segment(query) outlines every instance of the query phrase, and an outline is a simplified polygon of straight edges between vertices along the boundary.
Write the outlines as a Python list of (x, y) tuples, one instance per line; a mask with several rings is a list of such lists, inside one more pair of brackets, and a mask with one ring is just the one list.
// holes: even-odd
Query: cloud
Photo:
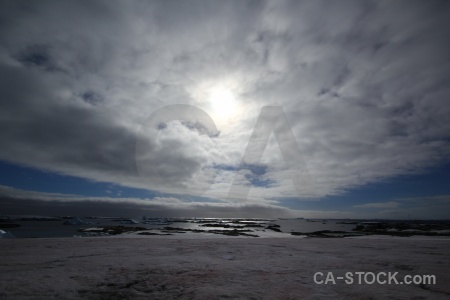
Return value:
[(134, 217), (142, 215), (153, 216), (182, 217), (258, 217), (291, 216), (297, 212), (275, 205), (235, 203), (207, 202), (188, 202), (172, 197), (155, 197), (150, 199), (130, 198), (90, 197), (53, 193), (46, 193), (27, 191), (4, 186), (0, 186), (0, 199), (3, 205), (2, 214), (9, 215), (89, 215), (116, 216), (125, 216)]
[[(41, 2), (3, 1), (1, 5), (0, 52), (0, 159), (55, 172), (180, 195), (194, 193), (212, 183), (204, 195), (224, 201), (236, 175), (238, 184), (252, 187), (245, 205), (272, 205), (274, 199), (285, 197), (307, 198), (306, 194), (298, 193), (287, 176), (289, 164), (277, 169), (269, 166), (280, 162), (274, 150), (267, 151), (265, 173), (258, 176), (239, 166), (262, 105), (278, 105), (283, 107), (314, 185), (316, 197), (342, 194), (354, 187), (376, 182), (402, 174), (412, 174), (448, 161), (450, 123), (446, 121), (450, 113), (448, 80), (450, 73), (448, 59), (450, 34), (446, 27), (450, 12), (445, 2), (429, 1), (376, 1), (331, 3), (323, 1), (257, 1), (185, 1), (176, 5), (166, 1), (139, 2), (101, 1), (90, 2), (48, 1)], [(215, 120), (220, 134), (214, 137), (204, 135), (180, 122), (173, 122), (162, 130), (157, 141), (139, 134), (140, 127), (151, 113), (168, 104), (190, 104), (205, 110)], [(204, 95), (214, 86), (225, 87), (235, 95), (238, 106), (233, 116), (223, 118)], [(136, 141), (147, 143), (153, 172), (144, 178), (138, 175), (134, 158)], [(276, 149), (278, 141), (270, 138), (268, 149)], [(219, 169), (217, 165), (231, 166), (235, 169)]]
[[(237, 202), (233, 203), (211, 199), (205, 199), (201, 201), (187, 201), (183, 197), (163, 196), (150, 198), (90, 197), (72, 194), (50, 193), (28, 191), (0, 185), (0, 200), (2, 204), (2, 215), (48, 215), (61, 216), (65, 215), (94, 216), (119, 216), (136, 218), (143, 215), (158, 217), (162, 216), (171, 217), (217, 217), (270, 218), (296, 218), (301, 217), (315, 219), (319, 218), (350, 219), (375, 219), (379, 218), (388, 219), (448, 219), (450, 210), (450, 195), (422, 198), (406, 198), (384, 203), (371, 203), (350, 207), (344, 207), (340, 210), (313, 210), (291, 209), (281, 206), (275, 202), (269, 203), (258, 201)], [(370, 210), (361, 211), (362, 207)]]
[(374, 208), (383, 209), (396, 208), (400, 205), (398, 204), (400, 203), (391, 201), (392, 202), (385, 202), (373, 203), (369, 203), (353, 206), (356, 208)]
[(360, 211), (360, 209), (370, 209), (373, 213), (370, 214), (372, 218), (397, 219), (415, 219), (419, 220), (428, 219), (448, 219), (450, 216), (450, 195), (437, 195), (433, 196), (410, 197), (402, 198), (394, 198), (393, 201), (370, 203), (352, 206), (357, 209), (355, 212)]

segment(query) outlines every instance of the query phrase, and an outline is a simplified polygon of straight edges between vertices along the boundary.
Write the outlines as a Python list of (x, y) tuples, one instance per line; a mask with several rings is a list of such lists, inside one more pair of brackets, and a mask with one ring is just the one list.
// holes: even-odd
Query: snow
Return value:
[[(30, 239), (5, 239), (0, 241), (0, 299), (216, 299), (221, 298), (240, 299), (448, 299), (450, 292), (449, 254), (450, 238), (413, 237), (393, 238), (386, 237), (356, 238), (260, 238), (243, 237), (199, 238), (193, 233), (184, 238), (169, 236), (143, 236), (127, 235), (114, 237)], [(397, 272), (401, 275), (436, 275), (437, 285), (347, 284), (343, 282), (325, 285), (314, 284), (313, 277), (315, 272), (333, 272), (337, 277), (345, 273), (358, 271), (373, 272)]]

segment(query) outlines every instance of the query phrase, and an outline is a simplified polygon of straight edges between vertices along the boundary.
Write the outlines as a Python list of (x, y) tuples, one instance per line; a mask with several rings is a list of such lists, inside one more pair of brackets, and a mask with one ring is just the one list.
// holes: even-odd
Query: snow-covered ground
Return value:
[[(0, 299), (450, 299), (450, 254), (450, 238), (347, 238), (255, 238), (247, 237), (201, 238), (168, 238), (164, 236), (155, 236), (136, 238), (107, 237), (89, 238), (12, 239), (0, 239)], [(314, 277), (315, 272), (333, 272), (334, 276), (344, 276), (345, 272), (359, 272), (398, 272), (397, 279), (402, 280), (404, 275), (436, 275), (436, 285), (426, 284), (399, 285), (391, 284), (347, 284), (340, 279), (334, 284), (315, 284)]]

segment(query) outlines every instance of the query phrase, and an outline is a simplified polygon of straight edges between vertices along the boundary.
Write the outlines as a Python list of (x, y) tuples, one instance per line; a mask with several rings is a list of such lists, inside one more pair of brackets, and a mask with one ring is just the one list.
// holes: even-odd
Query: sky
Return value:
[(193, 1), (45, 1), (0, 1), (0, 215), (60, 215), (204, 217), (450, 219), (450, 103), (450, 26), (450, 3), (446, 1)]

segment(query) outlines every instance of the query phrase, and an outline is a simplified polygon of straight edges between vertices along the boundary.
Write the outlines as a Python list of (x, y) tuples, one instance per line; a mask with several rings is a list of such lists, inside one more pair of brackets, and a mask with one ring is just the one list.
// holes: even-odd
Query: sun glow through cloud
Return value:
[(209, 99), (211, 106), (212, 110), (219, 118), (223, 119), (227, 119), (231, 117), (236, 113), (238, 108), (238, 104), (236, 98), (236, 96), (231, 89), (221, 86), (212, 88), (209, 92)]
[(212, 118), (217, 125), (225, 125), (236, 120), (242, 113), (244, 109), (244, 105), (239, 97), (240, 91), (240, 87), (234, 80), (226, 79), (222, 79), (218, 80), (214, 80), (203, 82), (191, 90), (191, 95), (198, 101), (199, 107), (202, 107)]

